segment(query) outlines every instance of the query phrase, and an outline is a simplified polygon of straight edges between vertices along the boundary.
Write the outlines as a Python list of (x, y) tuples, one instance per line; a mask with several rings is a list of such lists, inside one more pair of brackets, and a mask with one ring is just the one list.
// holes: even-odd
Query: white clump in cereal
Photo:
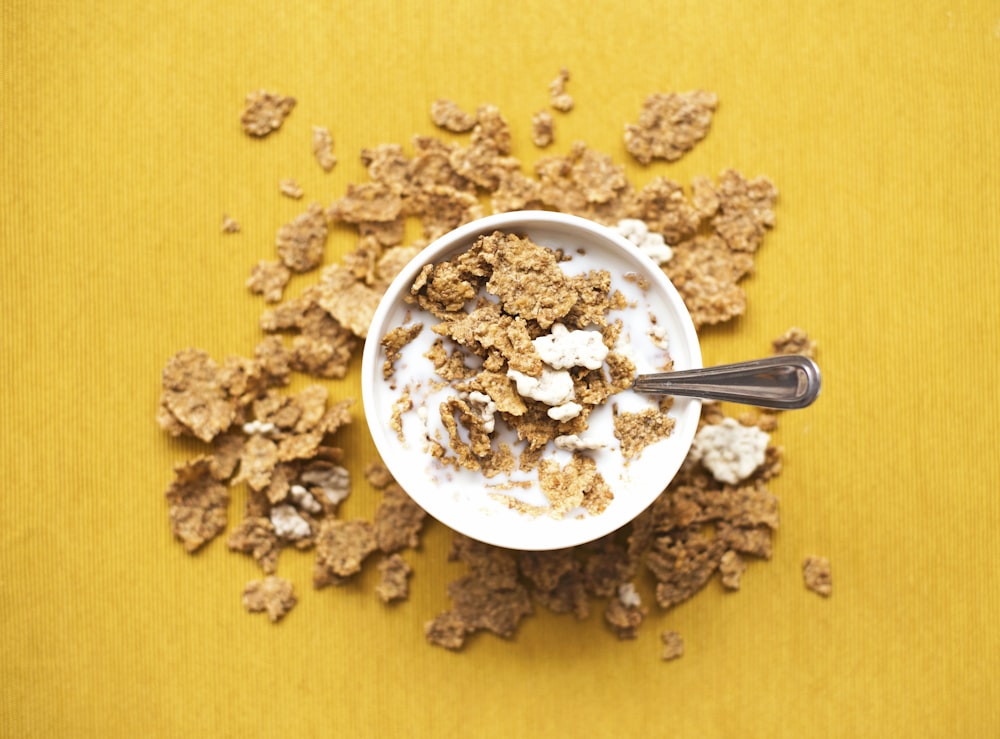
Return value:
[[(299, 478), (302, 483), (312, 486), (314, 490), (318, 488), (330, 504), (336, 506), (350, 495), (350, 473), (346, 468), (334, 465), (329, 467), (325, 467), (304, 471)], [(290, 490), (291, 495), (295, 495), (294, 490)]]
[(322, 510), (322, 506), (308, 490), (303, 485), (295, 484), (289, 488), (289, 496), (294, 504), (299, 508), (310, 513), (320, 513)]
[(649, 337), (654, 346), (666, 352), (669, 348), (669, 339), (667, 330), (665, 326), (653, 324), (649, 332)]
[(699, 460), (711, 473), (715, 479), (723, 483), (736, 484), (750, 476), (765, 460), (765, 454), (770, 437), (767, 433), (754, 426), (744, 426), (732, 418), (725, 418), (721, 423), (704, 425), (696, 434), (692, 448), (692, 455), (695, 460)]
[(554, 369), (567, 369), (577, 366), (581, 366), (591, 370), (600, 368), (608, 353), (608, 348), (603, 342), (602, 336), (598, 331), (578, 330), (569, 330), (563, 324), (556, 323), (552, 325), (550, 333), (533, 339), (532, 342), (542, 361)]
[(646, 223), (639, 219), (623, 219), (618, 222), (615, 230), (638, 247), (640, 251), (648, 256), (660, 266), (671, 260), (673, 254), (671, 248), (666, 244), (662, 234), (650, 231)]
[(277, 535), (282, 538), (293, 541), (306, 538), (311, 535), (311, 529), (309, 523), (301, 517), (294, 505), (282, 504), (273, 507), (270, 513), (270, 519)]
[(642, 605), (641, 598), (633, 583), (627, 582), (619, 585), (618, 590), (618, 599), (625, 607), (634, 607), (638, 608)]
[(490, 396), (477, 391), (473, 391), (468, 394), (467, 400), (470, 406), (476, 413), (481, 420), (483, 429), (487, 433), (492, 433), (495, 428), (495, 415), (497, 408), (496, 404)]
[(573, 400), (575, 396), (572, 377), (567, 370), (554, 370), (543, 367), (540, 377), (534, 377), (512, 369), (508, 369), (507, 376), (515, 381), (517, 391), (519, 395), (536, 400), (551, 406), (559, 406)]
[(552, 419), (559, 422), (567, 421), (578, 416), (583, 411), (583, 406), (577, 403), (570, 401), (551, 408), (547, 411), (547, 415)]
[(252, 435), (257, 434), (266, 436), (275, 432), (276, 426), (270, 422), (263, 422), (255, 419), (243, 424), (242, 431), (248, 435)]
[(603, 448), (607, 445), (598, 439), (593, 437), (585, 437), (575, 434), (557, 436), (554, 440), (554, 445), (558, 448), (567, 451), (582, 451), (595, 450)]

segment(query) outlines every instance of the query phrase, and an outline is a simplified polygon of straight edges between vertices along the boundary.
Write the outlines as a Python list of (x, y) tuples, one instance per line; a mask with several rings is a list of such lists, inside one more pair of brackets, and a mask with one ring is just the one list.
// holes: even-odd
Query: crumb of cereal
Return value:
[(535, 145), (540, 148), (544, 148), (552, 144), (554, 140), (554, 120), (552, 116), (549, 112), (543, 110), (534, 113), (531, 120), (532, 128), (532, 140)]
[(251, 293), (262, 296), (267, 303), (275, 303), (281, 300), (284, 289), (291, 277), (291, 271), (280, 261), (262, 260), (252, 268), (246, 284)]
[(611, 225), (626, 217), (634, 193), (625, 173), (624, 165), (616, 164), (611, 157), (588, 148), (585, 142), (575, 142), (566, 156), (549, 156), (538, 159), (534, 168), (540, 184), (540, 199), (545, 205), (563, 212), (586, 217), (606, 225)]
[(803, 563), (803, 576), (806, 587), (824, 597), (829, 597), (832, 593), (832, 578), (829, 558), (818, 556), (807, 556)]
[(366, 183), (348, 185), (345, 195), (333, 203), (327, 212), (330, 219), (356, 224), (363, 223), (393, 223), (401, 213), (403, 203), (397, 188), (375, 181)]
[(746, 294), (738, 282), (752, 269), (752, 257), (745, 253), (734, 254), (723, 239), (717, 236), (698, 236), (672, 247), (673, 257), (662, 268), (681, 295), (697, 328), (723, 322), (743, 314), (746, 308)]
[(774, 227), (775, 217), (773, 208), (779, 194), (773, 183), (766, 176), (749, 180), (735, 170), (727, 169), (720, 174), (716, 190), (719, 203), (718, 211), (711, 220), (714, 230), (734, 252), (754, 253), (761, 246), (766, 232)]
[(258, 90), (247, 95), (245, 108), (241, 115), (240, 121), (244, 131), (249, 135), (257, 137), (262, 137), (266, 136), (279, 128), (295, 106), (296, 102), (295, 98), (283, 96), (263, 90)]
[(423, 329), (423, 324), (418, 322), (409, 326), (400, 326), (387, 332), (380, 341), (386, 355), (383, 365), (383, 378), (387, 380), (391, 378), (394, 372), (394, 364), (400, 358), (402, 349), (416, 338)]
[(620, 640), (626, 640), (635, 639), (638, 635), (638, 630), (648, 612), (647, 608), (643, 606), (637, 592), (631, 583), (626, 583), (619, 587), (618, 595), (609, 601), (604, 614), (605, 620)]
[(772, 347), (775, 354), (799, 354), (815, 359), (817, 351), (817, 342), (809, 337), (805, 331), (798, 327), (792, 327), (783, 334), (772, 341)]
[(543, 459), (539, 467), (539, 486), (549, 502), (548, 515), (558, 518), (578, 507), (582, 507), (592, 514), (597, 514), (603, 511), (614, 497), (611, 490), (596, 467), (596, 462), (590, 457), (576, 454), (568, 465), (562, 466), (555, 460)]
[(308, 210), (280, 228), (276, 237), (276, 249), (281, 260), (292, 272), (303, 273), (312, 270), (319, 266), (323, 258), (328, 232), (327, 224), (322, 207), (317, 203), (312, 203)]
[(333, 153), (333, 141), (332, 136), (328, 128), (314, 125), (312, 128), (312, 151), (317, 162), (325, 172), (329, 172), (333, 169), (337, 162), (337, 158)]
[(204, 441), (208, 442), (229, 428), (236, 416), (236, 404), (224, 384), (226, 368), (220, 367), (204, 350), (186, 349), (175, 354), (167, 363), (163, 370), (160, 404), (157, 419), (161, 426), (175, 436), (190, 434)]
[(383, 603), (389, 603), (407, 599), (409, 595), (409, 586), (408, 579), (412, 572), (410, 565), (397, 553), (384, 558), (378, 563), (377, 568), (380, 575), (380, 580), (375, 589), (376, 594)]
[(614, 437), (620, 441), (623, 456), (627, 459), (636, 459), (646, 447), (668, 437), (676, 424), (676, 420), (656, 408), (647, 409), (637, 412), (618, 412), (616, 407), (614, 415)]
[(169, 507), (169, 515), (174, 536), (182, 543), (186, 551), (193, 553), (222, 532), (227, 524), (227, 510), (230, 498), (227, 486), (218, 481), (212, 473), (212, 464), (208, 457), (201, 457), (175, 466), (175, 476), (165, 494)]
[(370, 462), (365, 471), (365, 477), (370, 484), (377, 489), (383, 489), (394, 482), (394, 478), (384, 464), (378, 461)]
[(270, 575), (260, 580), (253, 580), (247, 583), (242, 596), (242, 602), (247, 611), (251, 613), (266, 612), (272, 622), (278, 622), (296, 605), (297, 599), (291, 582), (281, 577)]
[(574, 107), (574, 101), (571, 95), (566, 92), (566, 84), (570, 79), (570, 74), (567, 68), (561, 68), (558, 76), (549, 83), (549, 93), (550, 105), (555, 109), (562, 112), (568, 112)]
[(326, 518), (321, 523), (319, 534), (316, 539), (316, 556), (313, 575), (314, 587), (320, 588), (330, 585), (340, 585), (359, 572), (366, 557), (377, 549), (377, 544), (372, 524), (364, 520), (346, 520)]
[(625, 147), (641, 164), (648, 165), (654, 158), (675, 161), (692, 148), (708, 133), (713, 114), (718, 104), (718, 98), (714, 93), (697, 90), (685, 93), (654, 93), (645, 99), (637, 123), (625, 125)]
[(476, 116), (463, 110), (453, 101), (445, 99), (436, 99), (431, 106), (431, 119), (435, 125), (452, 132), (461, 133), (471, 131), (476, 124)]
[(661, 633), (661, 640), (662, 646), (661, 659), (664, 661), (670, 661), (678, 658), (682, 656), (684, 652), (684, 646), (682, 637), (677, 631), (666, 631)]
[(279, 192), (288, 197), (294, 199), (301, 199), (304, 193), (301, 187), (294, 178), (287, 178), (281, 180), (279, 183)]
[(221, 232), (225, 234), (231, 234), (240, 232), (241, 226), (237, 220), (224, 213), (222, 219)]

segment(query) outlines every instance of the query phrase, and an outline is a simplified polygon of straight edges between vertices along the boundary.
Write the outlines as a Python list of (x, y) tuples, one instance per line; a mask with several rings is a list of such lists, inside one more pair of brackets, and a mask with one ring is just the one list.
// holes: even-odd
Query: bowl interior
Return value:
[[(562, 249), (573, 258), (560, 265), (567, 275), (599, 268), (610, 271), (613, 289), (621, 290), (630, 303), (629, 309), (611, 312), (608, 319), (622, 318), (638, 373), (660, 371), (665, 352), (653, 335), (667, 335), (667, 351), (677, 370), (701, 367), (701, 355), (695, 328), (681, 298), (659, 267), (615, 231), (579, 217), (545, 211), (523, 211), (495, 215), (469, 223), (439, 238), (408, 264), (391, 284), (375, 313), (364, 349), (362, 367), (362, 398), (366, 420), (382, 460), (400, 485), (428, 513), (456, 531), (496, 546), (526, 550), (546, 550), (573, 546), (599, 538), (629, 522), (651, 504), (676, 473), (687, 454), (697, 427), (701, 404), (695, 399), (676, 398), (669, 414), (677, 421), (670, 436), (645, 448), (640, 456), (625, 463), (613, 434), (612, 402), (623, 412), (649, 407), (655, 400), (627, 389), (590, 414), (588, 436), (596, 436), (609, 445), (590, 453), (615, 497), (602, 513), (571, 512), (562, 517), (532, 516), (513, 510), (489, 494), (507, 482), (515, 483), (504, 490), (529, 503), (544, 504), (535, 473), (513, 473), (488, 479), (480, 473), (441, 465), (425, 448), (429, 417), (436, 416), (440, 397), (414, 392), (415, 409), (397, 416), (402, 423), (402, 435), (390, 427), (395, 407), (404, 387), (427, 388), (432, 384), (433, 368), (423, 355), (437, 336), (430, 329), (437, 319), (402, 299), (425, 264), (447, 260), (470, 248), (479, 236), (498, 230), (517, 234), (545, 247)], [(390, 381), (383, 379), (384, 352), (379, 341), (389, 329), (419, 321), (425, 326), (416, 339), (405, 347)], [(566, 462), (570, 453), (552, 448), (545, 451)], [(423, 419), (417, 409), (422, 403), (428, 409)]]

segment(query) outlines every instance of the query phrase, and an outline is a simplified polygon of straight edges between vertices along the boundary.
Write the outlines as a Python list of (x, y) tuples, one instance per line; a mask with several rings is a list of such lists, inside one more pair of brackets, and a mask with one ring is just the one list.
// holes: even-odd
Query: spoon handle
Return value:
[(640, 375), (633, 384), (637, 392), (694, 397), (702, 399), (726, 401), (776, 409), (793, 409), (806, 407), (814, 401), (820, 391), (821, 381), (819, 368), (812, 359), (800, 355), (781, 355), (763, 359), (691, 370)]

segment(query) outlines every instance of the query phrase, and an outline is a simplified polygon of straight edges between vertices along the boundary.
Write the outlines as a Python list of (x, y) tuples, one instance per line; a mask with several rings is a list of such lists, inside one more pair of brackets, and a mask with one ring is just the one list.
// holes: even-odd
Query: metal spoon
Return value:
[(819, 394), (821, 383), (820, 370), (814, 361), (802, 355), (781, 355), (762, 359), (698, 369), (641, 375), (636, 379), (633, 387), (637, 392), (693, 397), (701, 399), (727, 401), (774, 409), (792, 409), (803, 408), (811, 404)]

